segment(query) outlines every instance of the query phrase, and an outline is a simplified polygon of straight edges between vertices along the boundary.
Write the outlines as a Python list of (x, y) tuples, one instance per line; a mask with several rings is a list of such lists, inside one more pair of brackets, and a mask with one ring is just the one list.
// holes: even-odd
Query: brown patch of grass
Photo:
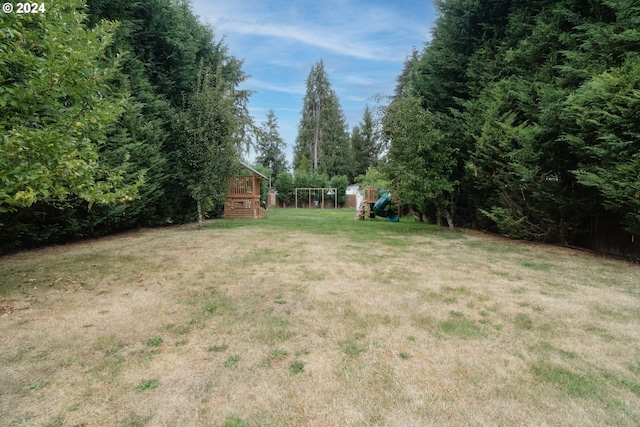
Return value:
[(561, 249), (447, 231), (405, 220), (397, 225), (380, 221), (355, 222), (351, 211), (272, 210), (265, 221), (212, 221), (203, 231), (187, 225), (14, 255), (0, 259), (0, 304), (15, 307), (0, 317), (0, 425), (265, 425), (284, 426), (391, 425), (634, 425), (640, 423), (640, 318), (637, 311), (640, 295), (637, 266)]

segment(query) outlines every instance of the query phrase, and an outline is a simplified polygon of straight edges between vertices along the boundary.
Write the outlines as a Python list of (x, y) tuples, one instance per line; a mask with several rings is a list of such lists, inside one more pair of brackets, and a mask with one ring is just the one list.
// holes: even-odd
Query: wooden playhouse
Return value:
[(267, 210), (260, 205), (260, 183), (262, 179), (268, 180), (268, 178), (256, 170), (242, 162), (238, 168), (250, 171), (251, 175), (235, 175), (229, 179), (229, 188), (224, 206), (224, 219), (234, 219), (247, 218), (252, 219), (265, 218), (267, 215)]

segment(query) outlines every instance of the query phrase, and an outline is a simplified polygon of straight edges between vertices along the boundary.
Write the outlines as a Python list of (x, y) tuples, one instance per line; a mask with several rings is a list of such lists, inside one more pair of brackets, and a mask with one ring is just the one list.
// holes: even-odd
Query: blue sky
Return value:
[(250, 76), (240, 88), (255, 91), (250, 100), (250, 112), (258, 125), (265, 121), (268, 110), (273, 109), (278, 119), (279, 133), (287, 144), (287, 158), (290, 163), (305, 92), (305, 82), (312, 66), (322, 59), (330, 81), (338, 96), (350, 129), (361, 121), (365, 106), (375, 107), (374, 95), (391, 95), (406, 58), (414, 47), (421, 50), (430, 37), (430, 30), (435, 18), (433, 0), (367, 1), (363, 0), (192, 0), (192, 8), (202, 21), (212, 26), (217, 40), (224, 37), (230, 54), (244, 61), (243, 69)]

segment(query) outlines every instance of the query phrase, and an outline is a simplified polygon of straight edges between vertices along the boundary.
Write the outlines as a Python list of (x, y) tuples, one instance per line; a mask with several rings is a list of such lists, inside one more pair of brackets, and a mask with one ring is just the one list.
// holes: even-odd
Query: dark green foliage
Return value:
[[(91, 191), (71, 192), (62, 200), (34, 197), (30, 191), (20, 193), (21, 199), (39, 202), (0, 214), (0, 223), (4, 224), (0, 233), (0, 252), (50, 243), (63, 242), (141, 226), (160, 225), (195, 219), (188, 179), (177, 171), (184, 146), (184, 125), (178, 118), (185, 99), (196, 85), (199, 66), (220, 73), (225, 82), (235, 88), (245, 77), (239, 61), (229, 54), (222, 41), (215, 41), (212, 28), (198, 22), (187, 1), (151, 0), (142, 2), (117, 0), (88, 0), (86, 23), (93, 33), (76, 31), (84, 15), (76, 14), (74, 25), (62, 26), (65, 14), (52, 7), (44, 14), (34, 14), (30, 25), (35, 28), (45, 20), (58, 23), (56, 28), (85, 37), (101, 37), (102, 43), (78, 42), (77, 53), (82, 60), (74, 63), (98, 67), (100, 78), (92, 88), (89, 79), (59, 79), (58, 92), (71, 108), (84, 109), (81, 116), (67, 109), (54, 107), (55, 96), (48, 98), (38, 95), (39, 103), (46, 106), (52, 125), (82, 133), (82, 143), (70, 146), (89, 161), (89, 168), (104, 175), (82, 187)], [(244, 142), (250, 122), (246, 109), (247, 92), (237, 91), (233, 109), (238, 122), (233, 137)], [(84, 199), (101, 201), (98, 190), (117, 188), (137, 190), (128, 196), (115, 191), (112, 204), (86, 203)], [(52, 64), (35, 61), (29, 65), (34, 75), (42, 75), (51, 84), (50, 72), (56, 72)], [(9, 94), (7, 80), (14, 72), (26, 77), (26, 62), (20, 70), (4, 71), (0, 102)], [(110, 103), (111, 107), (100, 112), (91, 106)], [(76, 117), (71, 124), (54, 116)], [(61, 65), (69, 68), (70, 61), (60, 57)], [(68, 48), (72, 37), (61, 36)], [(28, 18), (12, 14), (6, 16), (12, 19)], [(100, 61), (92, 53), (103, 51)], [(140, 185), (140, 173), (144, 173), (144, 185)], [(5, 18), (1, 25), (14, 25)], [(97, 147), (92, 154), (89, 149), (95, 142)], [(104, 18), (119, 24), (103, 23)], [(29, 178), (30, 174), (20, 173), (21, 178)], [(3, 185), (0, 194), (10, 189)], [(76, 3), (69, 0), (56, 5)], [(15, 65), (20, 57), (13, 54)], [(57, 142), (55, 148), (65, 148)], [(19, 117), (30, 118), (22, 112)], [(99, 155), (99, 163), (92, 160)], [(55, 192), (63, 194), (57, 186)]]
[[(441, 131), (435, 127), (432, 115), (421, 107), (419, 98), (412, 96), (403, 96), (398, 98), (388, 107), (383, 120), (383, 135), (390, 143), (387, 161), (383, 169), (390, 179), (394, 196), (413, 206), (417, 211), (425, 215), (434, 213), (439, 220), (440, 216), (445, 217), (450, 228), (453, 228), (452, 208), (452, 196), (457, 185), (453, 175), (456, 150), (446, 144), (446, 139)], [(435, 207), (435, 212), (430, 212), (432, 206)]]
[(280, 202), (285, 205), (290, 204), (293, 200), (294, 196), (293, 192), (295, 187), (294, 188), (293, 178), (289, 172), (283, 171), (278, 174), (273, 184), (277, 192), (277, 196)]
[(344, 175), (337, 175), (332, 177), (329, 181), (328, 186), (336, 188), (337, 194), (337, 201), (339, 206), (346, 204), (346, 189), (350, 182), (348, 177)]
[(286, 158), (284, 151), (286, 144), (279, 134), (277, 119), (273, 110), (270, 110), (267, 115), (267, 120), (263, 122), (261, 127), (257, 133), (257, 152), (256, 163), (270, 169), (272, 174), (275, 176), (288, 169)]
[[(404, 128), (405, 136), (394, 134), (389, 153), (388, 174), (397, 181), (401, 174), (420, 180), (421, 169), (431, 166), (438, 178), (422, 176), (433, 183), (451, 181), (459, 184), (451, 200), (459, 221), (519, 238), (570, 243), (577, 241), (593, 217), (607, 210), (622, 216), (626, 230), (633, 233), (640, 231), (640, 144), (639, 96), (640, 6), (632, 0), (585, 1), (573, 0), (543, 0), (526, 2), (506, 0), (446, 0), (437, 3), (440, 14), (431, 39), (422, 52), (416, 52), (408, 59), (398, 81), (394, 102), (406, 96), (419, 97), (422, 109), (429, 112), (433, 129), (421, 134), (438, 134), (442, 146), (452, 150), (451, 158), (434, 158), (431, 150), (425, 150), (405, 169), (397, 167), (399, 152), (415, 152), (403, 138), (408, 139), (413, 127)], [(413, 196), (429, 194), (424, 187)], [(398, 113), (390, 106), (386, 115)], [(435, 169), (429, 159), (437, 161)], [(442, 164), (450, 165), (438, 171)]]
[(311, 172), (301, 171), (297, 170), (295, 174), (294, 181), (294, 187), (303, 188), (320, 188), (328, 186), (327, 177), (324, 175), (317, 172)]
[(135, 172), (128, 185), (123, 183), (128, 157), (121, 158), (117, 164), (109, 165), (101, 161), (98, 152), (99, 146), (105, 142), (106, 130), (122, 113), (126, 104), (126, 92), (116, 90), (110, 81), (118, 74), (119, 58), (103, 58), (112, 41), (118, 24), (106, 21), (91, 29), (86, 26), (86, 14), (80, 2), (73, 0), (56, 2), (46, 13), (25, 15), (14, 13), (4, 14), (0, 23), (0, 185), (0, 213), (12, 213), (18, 208), (31, 207), (35, 202), (62, 201), (78, 197), (90, 204), (124, 202), (137, 197), (137, 189), (142, 183), (142, 177)]
[(595, 76), (577, 90), (567, 101), (570, 113), (578, 125), (579, 132), (572, 135), (565, 135), (565, 139), (580, 156), (581, 160), (576, 170), (572, 171), (580, 184), (597, 189), (601, 197), (604, 208), (623, 215), (625, 228), (631, 233), (640, 233), (640, 60), (636, 57), (627, 59), (622, 66)]
[[(315, 172), (308, 172), (300, 170), (296, 170), (293, 184), (294, 188), (322, 188), (329, 187), (329, 184), (326, 175)], [(298, 193), (298, 202), (305, 206), (308, 204), (309, 196), (311, 196), (311, 200), (314, 200), (315, 196), (317, 196), (318, 191), (299, 190)]]
[(353, 163), (355, 166), (350, 170), (353, 174), (352, 179), (356, 176), (366, 174), (369, 169), (377, 165), (380, 150), (379, 135), (371, 111), (367, 106), (363, 114), (362, 120), (358, 125), (353, 128), (351, 136), (351, 144), (353, 152)]
[(323, 62), (320, 61), (312, 67), (306, 82), (306, 94), (304, 100), (302, 115), (294, 148), (294, 157), (293, 166), (296, 171), (301, 170), (319, 172), (328, 176), (347, 175), (350, 179), (354, 176), (351, 144), (345, 118), (337, 96), (331, 86)]

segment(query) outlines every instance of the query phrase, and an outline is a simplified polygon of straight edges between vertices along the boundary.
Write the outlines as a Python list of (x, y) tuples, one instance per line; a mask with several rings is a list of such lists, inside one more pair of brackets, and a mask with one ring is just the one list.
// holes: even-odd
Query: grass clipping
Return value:
[(119, 425), (329, 426), (486, 425), (640, 425), (640, 275), (637, 266), (567, 250), (445, 230), (406, 219), (395, 225), (382, 220), (354, 222), (352, 210), (270, 210), (268, 219), (257, 221), (210, 221), (202, 231), (191, 225), (135, 233), (5, 257), (0, 260), (0, 425)]

